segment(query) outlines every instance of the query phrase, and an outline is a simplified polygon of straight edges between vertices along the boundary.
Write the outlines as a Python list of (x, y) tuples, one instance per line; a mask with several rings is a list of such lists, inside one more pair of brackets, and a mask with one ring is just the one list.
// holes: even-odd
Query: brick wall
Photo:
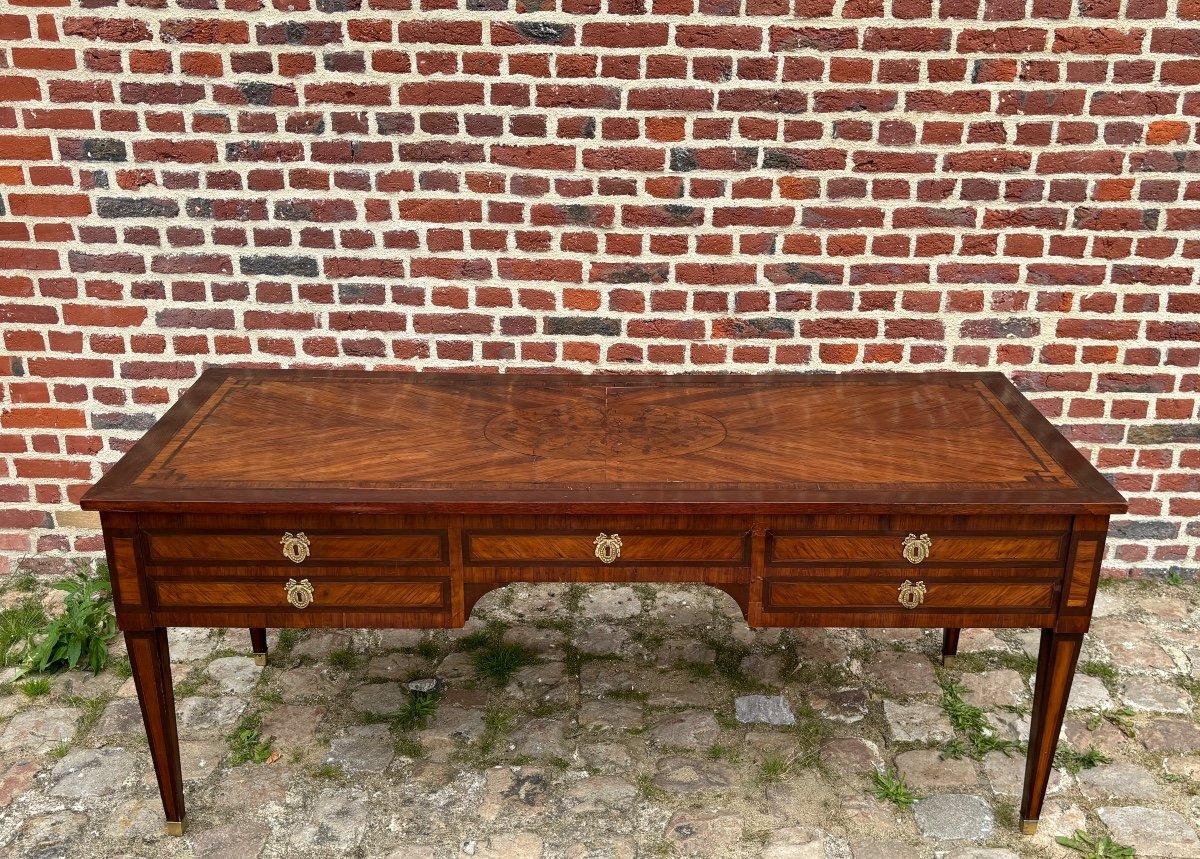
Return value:
[(92, 553), (101, 547), (91, 519), (73, 506), (82, 492), (209, 363), (515, 371), (732, 372), (996, 368), (1007, 372), (1131, 499), (1132, 514), (1115, 522), (1106, 569), (1115, 574), (1192, 574), (1200, 565), (1200, 322), (1197, 116), (1200, 106), (1200, 0), (463, 0), (130, 0), (10, 0), (0, 8), (0, 366), (0, 573), (26, 553)]

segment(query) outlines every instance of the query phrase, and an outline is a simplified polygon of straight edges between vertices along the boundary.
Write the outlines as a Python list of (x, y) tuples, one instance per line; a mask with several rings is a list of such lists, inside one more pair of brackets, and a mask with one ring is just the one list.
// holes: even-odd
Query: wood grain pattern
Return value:
[[(200, 502), (228, 511), (476, 512), (501, 503), (509, 513), (600, 510), (617, 503), (630, 512), (751, 512), (951, 510), (955, 512), (1118, 512), (1122, 499), (1000, 374), (851, 374), (836, 376), (668, 377), (495, 376), (305, 372), (302, 387), (288, 371), (209, 369), (188, 394), (81, 501), (85, 509), (179, 510)], [(592, 426), (594, 435), (566, 443), (556, 431), (528, 438), (530, 409), (563, 415), (568, 427)], [(501, 423), (512, 430), (488, 434)]]
[(434, 531), (414, 534), (376, 532), (349, 534), (310, 529), (294, 528), (297, 533), (303, 532), (309, 540), (309, 556), (297, 565), (283, 555), (281, 542), (282, 530), (260, 533), (180, 532), (145, 531), (150, 563), (158, 564), (175, 562), (212, 563), (242, 562), (300, 568), (340, 561), (352, 561), (356, 564), (385, 564), (390, 566), (406, 564), (444, 564), (448, 562), (446, 533)]
[(748, 533), (657, 534), (640, 531), (619, 533), (622, 543), (619, 558), (605, 565), (595, 555), (597, 531), (570, 533), (527, 533), (466, 531), (464, 561), (467, 566), (482, 564), (506, 566), (537, 566), (546, 565), (619, 567), (660, 565), (741, 566), (748, 564)]
[[(313, 607), (338, 611), (350, 609), (387, 610), (449, 608), (449, 579), (413, 581), (395, 579), (387, 581), (334, 581), (319, 579), (312, 581), (314, 591), (313, 606), (292, 611), (307, 612)], [(205, 579), (174, 581), (157, 580), (152, 582), (155, 605), (165, 609), (193, 608), (202, 609), (244, 609), (289, 607), (284, 587), (285, 579), (268, 581), (232, 581)]]
[(1055, 535), (1010, 535), (996, 536), (964, 535), (960, 533), (930, 533), (931, 548), (927, 557), (920, 565), (910, 564), (902, 555), (904, 533), (839, 535), (809, 534), (801, 535), (773, 532), (769, 541), (769, 563), (774, 564), (819, 563), (854, 563), (878, 566), (886, 564), (918, 570), (926, 566), (941, 566), (952, 564), (986, 565), (1000, 563), (1008, 564), (1026, 562), (1042, 565), (1061, 561), (1066, 543), (1066, 533)]
[[(898, 602), (898, 583), (864, 582), (793, 581), (767, 578), (764, 591), (764, 607), (773, 610), (817, 610), (825, 608), (847, 611), (873, 612), (883, 610), (894, 610)], [(927, 612), (950, 609), (1009, 612), (1029, 610), (1044, 613), (1052, 608), (1055, 591), (1053, 583), (1019, 583), (987, 584), (975, 582), (941, 581), (928, 583), (923, 605), (908, 611), (916, 618)]]

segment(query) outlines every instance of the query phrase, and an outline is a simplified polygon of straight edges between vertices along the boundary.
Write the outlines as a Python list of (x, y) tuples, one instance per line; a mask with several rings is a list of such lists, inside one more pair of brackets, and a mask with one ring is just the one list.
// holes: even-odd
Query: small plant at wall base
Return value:
[(71, 577), (52, 586), (67, 593), (62, 612), (49, 623), (41, 640), (29, 653), (26, 663), (26, 670), (37, 672), (50, 672), (85, 665), (97, 675), (104, 667), (108, 659), (107, 643), (117, 632), (116, 618), (112, 611), (110, 584), (106, 566), (100, 565), (93, 576), (81, 568)]

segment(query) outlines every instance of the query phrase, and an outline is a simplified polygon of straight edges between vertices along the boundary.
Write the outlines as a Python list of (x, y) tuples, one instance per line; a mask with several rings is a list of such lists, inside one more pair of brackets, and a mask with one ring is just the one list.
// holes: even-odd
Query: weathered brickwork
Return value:
[(492, 371), (733, 372), (995, 368), (1008, 373), (1132, 500), (1132, 514), (1115, 521), (1106, 568), (1114, 574), (1192, 574), (1200, 565), (1200, 291), (1199, 0), (319, 0), (10, 0), (0, 8), (0, 353), (0, 572), (28, 552), (96, 552), (93, 524), (72, 503), (209, 363)]

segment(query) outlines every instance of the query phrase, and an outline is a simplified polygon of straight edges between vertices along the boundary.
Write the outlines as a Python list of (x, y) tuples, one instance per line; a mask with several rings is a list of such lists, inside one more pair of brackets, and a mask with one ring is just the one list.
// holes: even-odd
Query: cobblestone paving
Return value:
[[(943, 684), (953, 680), (963, 703), (983, 708), (995, 739), (1026, 737), (1036, 632), (965, 630), (958, 665), (942, 669), (935, 630), (748, 630), (735, 604), (721, 592), (696, 586), (515, 586), (486, 596), (465, 630), (271, 633), (271, 665), (254, 666), (246, 630), (177, 630), (171, 638), (189, 819), (185, 838), (164, 837), (159, 802), (131, 681), (122, 676), (122, 648), (114, 641), (114, 665), (97, 677), (74, 672), (52, 677), (50, 694), (30, 699), (10, 683), (0, 688), (0, 855), (19, 857), (367, 857), (445, 859), (452, 856), (587, 859), (688, 856), (781, 859), (1002, 859), (1082, 855), (1054, 844), (1054, 836), (1083, 829), (1135, 847), (1140, 857), (1200, 857), (1200, 735), (1194, 695), (1200, 690), (1200, 589), (1195, 585), (1109, 583), (1101, 589), (1061, 746), (1109, 763), (1056, 771), (1038, 836), (1022, 838), (1014, 828), (1023, 762), (1019, 751), (945, 757), (961, 739), (943, 708)], [(539, 663), (521, 668), (501, 688), (480, 674), (463, 637), (485, 630), (538, 652)], [(437, 677), (445, 687), (426, 726), (404, 730), (394, 714), (411, 700), (405, 681)], [(258, 720), (278, 759), (231, 765), (230, 732)], [(901, 775), (917, 800), (907, 808), (874, 797), (871, 773)]]

